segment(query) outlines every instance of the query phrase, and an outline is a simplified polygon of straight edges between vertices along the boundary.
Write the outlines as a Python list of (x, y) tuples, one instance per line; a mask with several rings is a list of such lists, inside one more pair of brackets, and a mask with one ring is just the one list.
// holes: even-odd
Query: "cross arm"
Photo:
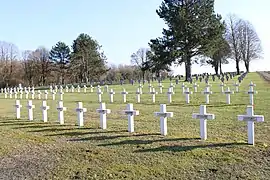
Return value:
[(162, 117), (173, 117), (173, 112), (155, 112), (155, 114), (154, 112), (155, 116)]
[(252, 116), (244, 115), (238, 115), (238, 120), (241, 121), (251, 121), (264, 122), (264, 116), (262, 115), (256, 115)]

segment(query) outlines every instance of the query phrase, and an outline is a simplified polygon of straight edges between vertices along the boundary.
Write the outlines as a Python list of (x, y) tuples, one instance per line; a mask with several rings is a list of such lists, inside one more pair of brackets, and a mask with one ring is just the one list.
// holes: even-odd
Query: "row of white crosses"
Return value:
[[(260, 115), (254, 115), (253, 106), (247, 106), (247, 115), (238, 115), (238, 121), (247, 121), (248, 131), (248, 144), (255, 145), (254, 138), (254, 121), (260, 122), (264, 122), (264, 116)], [(200, 119), (200, 136), (202, 140), (207, 140), (207, 120), (211, 120), (215, 119), (215, 115), (207, 113), (206, 109), (206, 105), (200, 105), (200, 112), (192, 114), (192, 118), (196, 119)], [(167, 112), (166, 104), (160, 104), (160, 112), (153, 113), (160, 118), (160, 129), (161, 135), (167, 136), (168, 131), (167, 124), (167, 117), (173, 117), (173, 112)], [(133, 104), (127, 104), (127, 109), (122, 112), (128, 116), (128, 132), (134, 132), (134, 116), (139, 115), (139, 111), (133, 109)], [(100, 108), (96, 110), (100, 115), (100, 125), (101, 129), (107, 129), (107, 114), (111, 114), (111, 110), (106, 108), (105, 103), (100, 103)], [(82, 102), (78, 102), (76, 110), (77, 114), (78, 126), (80, 127), (84, 126), (84, 113), (88, 111), (83, 106)], [(60, 124), (64, 124), (64, 112), (68, 109), (63, 105), (63, 101), (59, 101), (57, 109), (58, 111), (58, 119)], [(35, 107), (32, 102), (32, 100), (29, 100), (27, 105), (28, 111), (28, 119), (33, 122), (33, 110)], [(46, 122), (48, 121), (47, 115), (47, 111), (49, 108), (46, 103), (46, 101), (43, 101), (41, 106), (42, 112), (43, 121)], [(22, 107), (19, 100), (16, 100), (15, 104), (16, 112), (16, 118), (20, 120), (20, 110)]]

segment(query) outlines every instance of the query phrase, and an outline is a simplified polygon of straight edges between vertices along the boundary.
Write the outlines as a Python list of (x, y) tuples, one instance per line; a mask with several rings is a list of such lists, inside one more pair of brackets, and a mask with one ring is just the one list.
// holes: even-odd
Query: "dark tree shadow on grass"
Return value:
[(173, 146), (161, 146), (156, 148), (142, 149), (133, 151), (136, 153), (154, 152), (159, 152), (164, 151), (162, 152), (168, 151), (175, 152), (190, 151), (195, 149), (212, 148), (217, 148), (221, 147), (232, 148), (236, 146), (248, 145), (245, 143), (219, 143), (215, 144), (204, 145), (186, 146), (181, 146), (177, 145)]
[(84, 135), (97, 134), (110, 133), (114, 133), (127, 132), (125, 131), (103, 131), (89, 132), (90, 131), (86, 132), (77, 131), (73, 131), (71, 132), (67, 132), (63, 133), (53, 134), (45, 135), (48, 136), (79, 136)]
[(147, 134), (134, 134), (122, 135), (106, 136), (96, 136), (92, 137), (80, 138), (68, 140), (71, 141), (75, 142), (78, 141), (85, 141), (100, 140), (108, 140), (120, 138), (131, 137), (138, 136), (136, 137), (143, 136), (147, 136), (156, 135), (160, 135), (156, 133), (151, 134), (151, 133)]
[[(67, 126), (57, 125), (59, 126), (52, 126), (55, 128), (49, 128), (43, 129), (31, 130), (27, 132), (52, 132), (63, 131), (75, 130), (79, 129), (75, 126), (67, 128), (61, 128), (64, 127), (69, 127)], [(83, 130), (83, 129), (87, 130), (87, 129), (91, 130), (92, 129), (96, 129), (94, 128), (88, 128), (84, 127), (86, 128), (79, 128)], [(41, 128), (40, 126), (39, 128)]]
[(132, 145), (147, 144), (151, 144), (157, 142), (164, 142), (181, 141), (198, 140), (200, 140), (200, 138), (175, 138), (171, 139), (163, 139), (147, 140), (127, 140), (113, 143), (105, 144), (101, 144), (97, 146), (110, 146), (127, 145)]

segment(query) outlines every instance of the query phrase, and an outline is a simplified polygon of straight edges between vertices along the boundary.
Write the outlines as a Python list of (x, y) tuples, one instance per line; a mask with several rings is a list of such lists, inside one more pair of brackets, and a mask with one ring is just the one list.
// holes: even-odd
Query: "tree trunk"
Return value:
[(145, 71), (142, 71), (142, 78), (143, 84), (144, 86), (145, 75)]
[(249, 72), (249, 62), (245, 62), (246, 72), (250, 73)]
[(236, 65), (237, 75), (240, 75), (239, 60), (236, 60)]
[(185, 81), (187, 82), (190, 77), (191, 79), (191, 59), (189, 58), (187, 58), (185, 64), (185, 69), (186, 77)]
[(222, 69), (222, 63), (220, 61), (219, 63), (220, 75), (223, 74)]
[(219, 63), (216, 63), (214, 67), (215, 73), (217, 75), (218, 75), (219, 65)]

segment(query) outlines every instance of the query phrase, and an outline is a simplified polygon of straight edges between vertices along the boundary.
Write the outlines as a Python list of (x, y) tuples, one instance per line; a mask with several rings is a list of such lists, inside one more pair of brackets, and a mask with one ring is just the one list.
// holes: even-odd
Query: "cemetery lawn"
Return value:
[[(191, 94), (191, 101), (189, 105), (185, 104), (185, 97), (181, 91), (181, 82), (177, 85), (173, 99), (173, 103), (167, 105), (167, 111), (174, 112), (174, 118), (168, 118), (168, 134), (165, 138), (159, 134), (159, 118), (155, 117), (154, 112), (159, 112), (159, 104), (167, 103), (167, 98), (165, 94), (169, 85), (169, 81), (163, 82), (165, 93), (156, 95), (156, 104), (152, 103), (151, 95), (145, 93), (141, 97), (141, 104), (137, 104), (135, 92), (138, 85), (123, 85), (128, 92), (127, 101), (134, 104), (134, 108), (140, 111), (140, 115), (135, 117), (135, 133), (127, 133), (127, 117), (119, 112), (125, 109), (126, 105), (122, 103), (121, 86), (108, 86), (116, 91), (114, 104), (109, 103), (109, 95), (104, 91), (103, 100), (112, 113), (107, 116), (107, 130), (99, 130), (99, 114), (95, 112), (99, 107), (96, 93), (64, 93), (64, 104), (67, 108), (65, 115), (65, 125), (58, 125), (57, 120), (56, 101), (48, 100), (47, 104), (51, 107), (48, 113), (48, 123), (43, 123), (40, 108), (42, 100), (32, 100), (35, 106), (34, 113), (34, 121), (28, 122), (27, 117), (26, 100), (21, 100), (22, 108), (21, 120), (15, 120), (14, 99), (5, 99), (1, 93), (0, 114), (0, 179), (117, 179), (269, 179), (270, 175), (270, 121), (269, 107), (270, 101), (270, 83), (265, 81), (256, 73), (249, 73), (239, 88), (241, 92), (231, 95), (231, 105), (226, 105), (226, 96), (220, 93), (219, 81), (209, 83), (213, 84), (212, 90), (214, 94), (210, 96), (210, 103), (207, 107), (207, 112), (215, 114), (216, 119), (208, 121), (208, 140), (200, 141), (199, 120), (191, 118), (192, 114), (199, 112), (199, 106), (205, 102), (205, 97), (201, 93), (206, 83), (199, 83), (198, 93)], [(255, 105), (254, 110), (255, 114), (265, 116), (265, 123), (255, 123), (255, 146), (247, 145), (247, 124), (237, 120), (237, 115), (245, 114), (249, 99), (247, 93), (249, 81), (253, 81), (257, 85), (255, 89), (258, 93), (254, 98)], [(85, 114), (85, 127), (77, 128), (77, 118), (75, 110), (77, 101), (82, 101), (87, 110)], [(232, 89), (235, 78), (226, 84)], [(148, 93), (148, 84), (145, 83), (143, 91)], [(159, 92), (158, 84), (153, 82), (153, 84)]]

